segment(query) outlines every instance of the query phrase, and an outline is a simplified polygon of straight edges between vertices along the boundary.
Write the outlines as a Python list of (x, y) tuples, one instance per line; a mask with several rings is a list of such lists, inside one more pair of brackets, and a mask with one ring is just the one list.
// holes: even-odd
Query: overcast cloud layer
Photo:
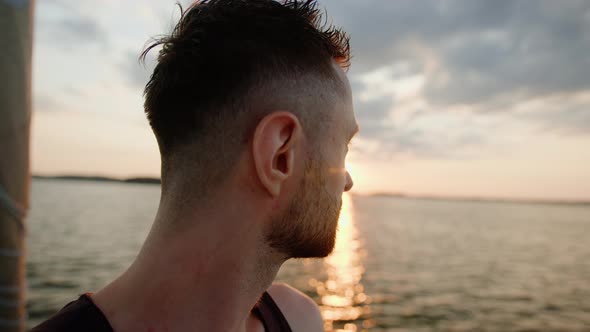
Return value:
[[(328, 0), (324, 2), (337, 23), (350, 32), (355, 57), (351, 74), (357, 97), (357, 108), (365, 137), (380, 141), (381, 151), (397, 152), (406, 151), (431, 157), (454, 155), (464, 149), (493, 140), (489, 135), (507, 123), (526, 122), (531, 132), (552, 132), (562, 134), (588, 135), (590, 129), (590, 1), (370, 1)], [(440, 118), (440, 113), (446, 113), (446, 122)]]

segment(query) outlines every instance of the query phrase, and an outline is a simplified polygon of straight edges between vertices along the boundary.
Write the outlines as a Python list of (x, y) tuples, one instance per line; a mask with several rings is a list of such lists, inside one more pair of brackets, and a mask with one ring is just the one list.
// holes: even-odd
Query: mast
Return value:
[(0, 0), (0, 78), (2, 82), (0, 86), (0, 330), (10, 332), (25, 331), (26, 317), (25, 293), (26, 289), (25, 276), (25, 215), (28, 205), (30, 180), (29, 151), (31, 107), (31, 86), (32, 30), (34, 0)]

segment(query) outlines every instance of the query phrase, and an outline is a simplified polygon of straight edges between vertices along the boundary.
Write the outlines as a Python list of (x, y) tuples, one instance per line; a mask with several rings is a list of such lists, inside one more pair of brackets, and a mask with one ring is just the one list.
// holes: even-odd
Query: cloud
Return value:
[(119, 66), (120, 70), (122, 71), (123, 75), (127, 77), (130, 84), (135, 88), (143, 90), (148, 81), (156, 63), (156, 58), (157, 50), (152, 50), (147, 55), (144, 63), (139, 60), (140, 51), (128, 51), (125, 55)]
[(106, 48), (108, 45), (108, 35), (106, 30), (101, 25), (97, 17), (86, 13), (79, 7), (63, 1), (42, 1), (37, 3), (35, 19), (35, 38), (47, 44), (51, 44), (63, 48), (70, 50), (88, 46), (96, 45)]
[(81, 42), (100, 42), (104, 41), (104, 33), (98, 23), (88, 18), (79, 17), (77, 18), (69, 18), (58, 21), (55, 26), (56, 31), (60, 33), (60, 38), (62, 41)]
[[(526, 96), (543, 94), (549, 92), (578, 91), (590, 88), (590, 43), (590, 1), (570, 1), (566, 3), (551, 1), (402, 1), (388, 2), (380, 1), (354, 2), (345, 0), (327, 8), (335, 11), (335, 19), (350, 32), (355, 59), (353, 63), (362, 72), (401, 62), (418, 62), (416, 67), (428, 72), (426, 91), (429, 101), (444, 104), (481, 102), (518, 92)], [(327, 5), (334, 2), (325, 1)]]
[(553, 2), (538, 6), (517, 7), (509, 20), (502, 25), (494, 26), (484, 30), (466, 31), (454, 40), (440, 44), (437, 52), (442, 65), (438, 74), (448, 77), (442, 85), (431, 84), (426, 91), (431, 100), (441, 103), (480, 103), (499, 97), (514, 95), (518, 98), (536, 96), (548, 93), (575, 92), (590, 89), (590, 59), (587, 55), (590, 51), (590, 39), (587, 32), (590, 28), (590, 21), (586, 16), (590, 11), (590, 3), (558, 9), (561, 4)]
[(520, 105), (513, 110), (514, 116), (521, 121), (534, 124), (537, 133), (544, 134), (550, 133), (564, 135), (586, 135), (590, 134), (590, 91), (573, 94), (553, 94), (525, 102)]
[(57, 99), (45, 94), (35, 94), (33, 97), (33, 111), (36, 112), (40, 111), (41, 112), (52, 112), (62, 110), (63, 106)]
[[(434, 109), (421, 95), (422, 86), (420, 77), (412, 75), (404, 76), (403, 72), (394, 68), (383, 68), (359, 77), (351, 83), (356, 92), (355, 105), (356, 115), (361, 127), (360, 138), (364, 143), (356, 147), (356, 153), (374, 158), (385, 159), (403, 156), (425, 159), (449, 159), (466, 158), (477, 154), (477, 148), (488, 143), (485, 133), (489, 131), (493, 122), (477, 114), (457, 110), (451, 111), (442, 111)], [(392, 73), (397, 71), (399, 75), (394, 79), (388, 78)]]
[[(564, 2), (519, 0), (511, 1), (428, 0), (424, 1), (324, 0), (323, 4), (336, 25), (342, 26), (351, 36), (351, 43), (354, 56), (350, 73), (363, 138), (379, 142), (379, 153), (390, 154), (409, 153), (424, 157), (452, 157), (496, 144), (500, 139), (491, 137), (486, 133), (505, 130), (501, 126), (515, 121), (532, 134), (540, 132), (553, 135), (590, 135), (590, 98), (577, 98), (590, 90), (590, 2), (581, 0)], [(536, 104), (524, 113), (518, 111), (528, 104)]]

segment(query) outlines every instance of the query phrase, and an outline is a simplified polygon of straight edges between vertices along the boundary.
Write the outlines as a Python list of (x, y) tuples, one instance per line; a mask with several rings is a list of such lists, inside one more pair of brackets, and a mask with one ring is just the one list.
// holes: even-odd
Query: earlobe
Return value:
[(256, 173), (259, 179), (261, 184), (272, 197), (278, 197), (285, 182), (293, 173), (296, 148), (301, 132), (301, 126), (296, 116), (289, 112), (280, 111), (271, 113), (261, 120), (255, 130), (252, 145), (252, 150)]

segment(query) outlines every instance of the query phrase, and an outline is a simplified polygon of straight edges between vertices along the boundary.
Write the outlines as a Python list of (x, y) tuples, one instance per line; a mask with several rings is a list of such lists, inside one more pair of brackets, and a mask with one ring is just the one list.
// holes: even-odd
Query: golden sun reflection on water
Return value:
[[(350, 194), (344, 194), (342, 204), (335, 247), (333, 253), (323, 260), (327, 275), (326, 281), (311, 280), (311, 285), (315, 287), (321, 299), (321, 309), (326, 331), (357, 331), (362, 326), (358, 326), (353, 322), (359, 322), (369, 309), (365, 305), (368, 300), (361, 282), (364, 269), (362, 262), (363, 250), (354, 221), (354, 211)], [(336, 320), (342, 328), (336, 328)], [(364, 322), (365, 328), (368, 322)]]

